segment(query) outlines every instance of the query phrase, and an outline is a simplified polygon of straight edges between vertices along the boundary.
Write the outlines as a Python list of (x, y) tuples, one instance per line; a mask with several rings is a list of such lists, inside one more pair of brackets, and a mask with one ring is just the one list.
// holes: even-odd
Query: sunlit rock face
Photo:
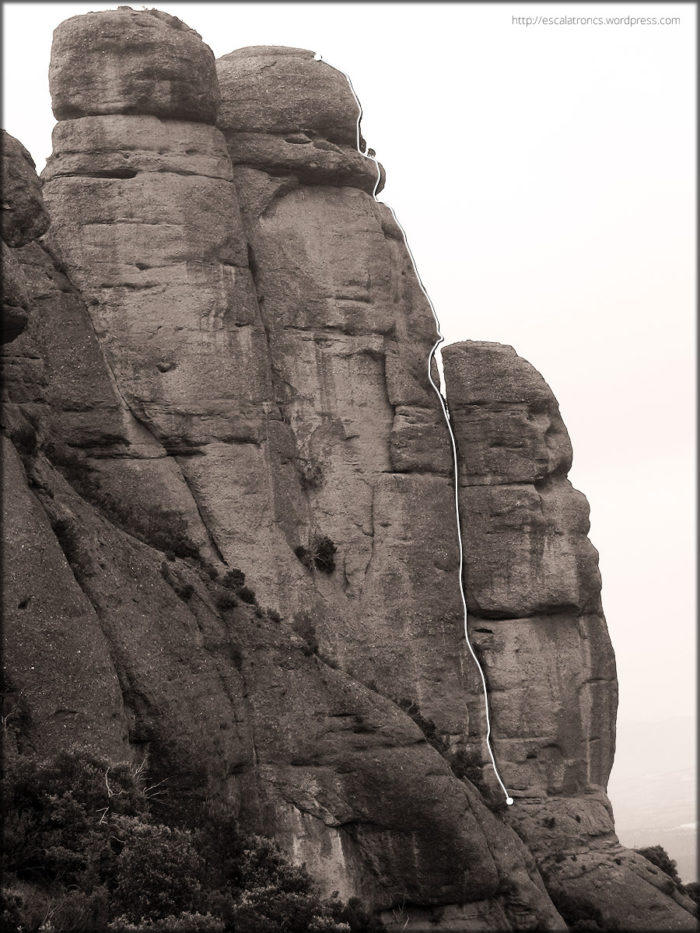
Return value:
[[(615, 920), (627, 895), (641, 906), (630, 914), (640, 930), (642, 910), (653, 911), (656, 927), (678, 928), (686, 910), (633, 873), (642, 869), (615, 841), (604, 787), (612, 758), (615, 672), (600, 606), (596, 554), (588, 542), (586, 501), (565, 482), (571, 449), (553, 398), (538, 375), (506, 348), (446, 352), (451, 413), (460, 449), (470, 625), (492, 688), (496, 758), (517, 804), (508, 811), (487, 758), (481, 680), (464, 642), (450, 436), (427, 372), (436, 324), (393, 213), (372, 196), (382, 183), (382, 168), (360, 150), (359, 105), (345, 76), (306, 50), (268, 47), (237, 50), (217, 61), (198, 35), (167, 13), (123, 9), (71, 18), (56, 30), (50, 77), (57, 123), (43, 189), (52, 227), (39, 217), (40, 182), (28, 174), (14, 219), (33, 233), (9, 244), (31, 315), (7, 348), (5, 540), (14, 547), (4, 601), (9, 699), (29, 712), (19, 745), (52, 751), (77, 741), (114, 759), (146, 760), (154, 781), (165, 777), (183, 809), (201, 797), (227, 801), (245, 829), (270, 833), (317, 877), (324, 891), (359, 896), (395, 930), (564, 930), (568, 896)], [(255, 595), (233, 597), (226, 573), (242, 569)], [(511, 372), (518, 396), (500, 395)]]

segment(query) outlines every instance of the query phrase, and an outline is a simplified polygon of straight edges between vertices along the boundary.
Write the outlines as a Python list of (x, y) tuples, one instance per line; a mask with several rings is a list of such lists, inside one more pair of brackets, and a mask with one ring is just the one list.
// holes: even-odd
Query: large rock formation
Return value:
[[(383, 170), (359, 150), (359, 107), (344, 76), (302, 49), (242, 49), (217, 61), (195, 32), (164, 12), (123, 9), (69, 19), (56, 30), (50, 76), (57, 126), (42, 189), (52, 222), (48, 234), (35, 175), (5, 189), (10, 248), (23, 282), (22, 326), (8, 327), (4, 533), (13, 541), (6, 567), (6, 701), (27, 711), (19, 745), (50, 751), (78, 741), (113, 758), (144, 759), (182, 798), (215, 796), (235, 806), (243, 826), (273, 834), (331, 890), (359, 895), (395, 928), (413, 930), (560, 929), (581, 904), (607, 923), (623, 917), (637, 929), (690, 927), (681, 894), (663, 895), (657, 877), (617, 844), (604, 788), (614, 748), (615, 672), (600, 604), (596, 554), (587, 540), (586, 501), (565, 482), (571, 450), (551, 392), (509, 348), (466, 344), (445, 353), (450, 405), (459, 449), (470, 624), (492, 687), (496, 759), (517, 803), (507, 811), (486, 750), (480, 677), (464, 643), (449, 431), (427, 373), (436, 324), (391, 211), (374, 199)], [(232, 568), (244, 570), (260, 605), (235, 605), (225, 585)], [(621, 897), (634, 897), (638, 913), (621, 906)]]
[(663, 928), (658, 892), (666, 882), (644, 858), (619, 846), (605, 789), (614, 757), (617, 686), (614, 657), (601, 607), (597, 553), (588, 539), (588, 501), (566, 478), (572, 459), (571, 444), (554, 396), (538, 372), (506, 345), (467, 341), (447, 347), (443, 355), (451, 421), (459, 454), (459, 490), (470, 633), (488, 679), (496, 756), (516, 803), (504, 816), (533, 851), (554, 901), (563, 909), (572, 901), (608, 923), (619, 918), (619, 904), (625, 904), (624, 929)]

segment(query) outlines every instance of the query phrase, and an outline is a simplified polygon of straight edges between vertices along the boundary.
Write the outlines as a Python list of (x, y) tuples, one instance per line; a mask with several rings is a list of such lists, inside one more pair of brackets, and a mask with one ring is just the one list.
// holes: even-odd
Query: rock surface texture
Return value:
[(551, 896), (564, 913), (570, 901), (586, 907), (591, 917), (622, 923), (624, 929), (664, 929), (664, 923), (686, 923), (680, 896), (678, 912), (658, 903), (665, 881), (644, 858), (619, 846), (605, 789), (614, 758), (617, 687), (614, 658), (601, 605), (597, 553), (588, 539), (588, 502), (566, 479), (572, 460), (572, 448), (555, 397), (539, 373), (508, 346), (482, 342), (467, 342), (449, 346), (442, 352), (450, 414), (459, 455), (459, 492), (470, 632), (489, 685), (496, 759), (516, 802), (505, 817), (535, 855)]
[[(345, 76), (303, 49), (243, 48), (217, 61), (198, 35), (173, 16), (124, 8), (71, 18), (56, 30), (49, 76), (57, 125), (42, 187), (23, 148), (4, 138), (3, 238), (10, 283), (5, 340), (5, 701), (29, 710), (19, 746), (53, 751), (77, 741), (115, 759), (147, 760), (154, 780), (166, 773), (181, 802), (209, 796), (231, 803), (246, 829), (272, 834), (331, 891), (358, 896), (395, 930), (564, 930), (574, 908), (629, 929), (691, 929), (689, 902), (664, 888), (650, 865), (617, 844), (605, 788), (614, 750), (615, 667), (600, 603), (597, 556), (588, 539), (587, 502), (565, 479), (572, 451), (554, 399), (542, 378), (507, 346), (463, 343), (444, 352), (450, 409), (458, 446), (470, 626), (491, 686), (498, 764), (517, 803), (507, 809), (488, 760), (479, 674), (464, 642), (449, 430), (427, 375), (436, 324), (393, 213), (373, 197), (384, 181), (381, 166), (359, 150), (359, 106)], [(255, 595), (231, 599), (232, 570), (243, 571)]]

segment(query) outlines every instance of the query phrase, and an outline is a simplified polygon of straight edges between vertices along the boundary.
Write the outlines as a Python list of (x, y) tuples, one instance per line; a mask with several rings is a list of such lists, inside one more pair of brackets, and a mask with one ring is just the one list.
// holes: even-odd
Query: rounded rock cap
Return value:
[(345, 75), (321, 60), (317, 60), (313, 51), (288, 47), (254, 46), (237, 50), (218, 59), (216, 63), (221, 95), (218, 125), (224, 132), (263, 133), (279, 135), (304, 134), (321, 137), (335, 144), (356, 146), (360, 108)]
[(34, 162), (30, 154), (20, 142), (3, 129), (0, 133), (0, 160), (2, 164), (2, 240), (12, 247), (20, 247), (43, 235), (49, 226), (49, 217), (43, 201), (41, 182), (37, 176)]
[(54, 116), (59, 120), (106, 114), (147, 114), (165, 118), (215, 123), (219, 99), (214, 55), (198, 34), (177, 18), (157, 10), (135, 11), (129, 7), (120, 7), (115, 11), (93, 12), (71, 18), (60, 24), (54, 32), (49, 77)]

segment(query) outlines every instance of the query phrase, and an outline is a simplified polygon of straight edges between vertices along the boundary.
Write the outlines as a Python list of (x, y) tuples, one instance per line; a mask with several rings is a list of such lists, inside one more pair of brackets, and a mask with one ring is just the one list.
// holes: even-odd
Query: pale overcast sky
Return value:
[[(600, 552), (604, 605), (617, 658), (620, 687), (620, 722), (691, 715), (695, 702), (695, 13), (693, 3), (515, 3), (221, 3), (157, 3), (198, 31), (217, 56), (246, 45), (268, 44), (307, 47), (350, 75), (364, 112), (363, 134), (386, 168), (388, 183), (380, 198), (395, 208), (448, 340), (479, 339), (509, 343), (543, 373), (558, 399), (576, 451), (571, 479), (591, 502), (591, 539)], [(52, 29), (70, 15), (117, 6), (103, 3), (4, 3), (4, 126), (30, 149), (40, 171), (50, 150), (51, 115), (47, 76)], [(512, 18), (544, 16), (680, 18), (677, 24), (521, 25)], [(654, 727), (649, 728), (649, 757), (653, 758)], [(689, 768), (694, 758), (689, 735)]]

